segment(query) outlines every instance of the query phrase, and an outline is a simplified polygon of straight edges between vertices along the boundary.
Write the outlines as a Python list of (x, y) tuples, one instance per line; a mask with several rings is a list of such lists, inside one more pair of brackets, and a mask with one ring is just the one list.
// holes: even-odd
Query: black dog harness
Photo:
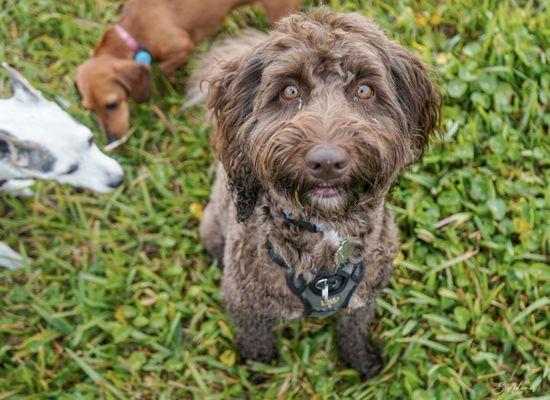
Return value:
[[(323, 269), (308, 283), (301, 274), (297, 275), (273, 249), (272, 244), (268, 240), (267, 245), (268, 253), (275, 263), (286, 270), (286, 281), (289, 288), (304, 304), (304, 316), (327, 317), (348, 306), (350, 299), (364, 275), (364, 260), (354, 263), (349, 259), (354, 247), (347, 241), (343, 241), (337, 250), (335, 259), (339, 266), (338, 270), (332, 274), (325, 273)], [(287, 222), (311, 232), (322, 232), (326, 229), (314, 225), (306, 221), (292, 219), (290, 215), (285, 212), (284, 217)]]

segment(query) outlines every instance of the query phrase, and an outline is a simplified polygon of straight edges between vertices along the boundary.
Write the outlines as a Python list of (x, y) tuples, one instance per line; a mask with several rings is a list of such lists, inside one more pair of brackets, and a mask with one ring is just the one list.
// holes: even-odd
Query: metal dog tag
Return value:
[(335, 262), (337, 266), (339, 266), (348, 261), (351, 255), (353, 254), (355, 246), (349, 241), (347, 240), (343, 240), (340, 244), (335, 254)]

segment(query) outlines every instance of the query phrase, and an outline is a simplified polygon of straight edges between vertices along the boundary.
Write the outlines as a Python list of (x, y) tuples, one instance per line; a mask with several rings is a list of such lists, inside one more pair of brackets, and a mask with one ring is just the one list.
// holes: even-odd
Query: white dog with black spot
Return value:
[[(56, 103), (46, 100), (39, 91), (35, 89), (15, 70), (2, 62), (3, 67), (8, 71), (14, 88), (14, 96), (8, 99), (0, 99), (0, 191), (18, 191), (23, 195), (31, 193), (28, 188), (33, 182), (32, 178), (54, 180), (58, 182), (92, 190), (101, 193), (108, 193), (123, 182), (123, 170), (117, 162), (100, 151), (93, 141), (92, 131), (77, 122)], [(22, 266), (22, 256), (0, 241), (0, 266), (14, 269)]]

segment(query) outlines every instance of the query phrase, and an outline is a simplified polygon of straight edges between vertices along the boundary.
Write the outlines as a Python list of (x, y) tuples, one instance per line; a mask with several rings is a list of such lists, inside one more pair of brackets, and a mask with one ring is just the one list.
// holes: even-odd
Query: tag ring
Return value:
[(323, 299), (325, 302), (328, 298), (329, 290), (328, 283), (328, 279), (326, 278), (321, 278), (323, 279), (319, 279), (315, 284), (315, 287), (320, 290), (321, 290)]

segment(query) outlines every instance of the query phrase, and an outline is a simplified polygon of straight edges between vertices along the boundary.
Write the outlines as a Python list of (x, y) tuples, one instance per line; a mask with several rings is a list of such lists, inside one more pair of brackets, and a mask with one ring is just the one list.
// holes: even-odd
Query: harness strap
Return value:
[(282, 268), (286, 270), (290, 270), (290, 268), (286, 263), (274, 250), (272, 245), (270, 241), (268, 240), (266, 244), (266, 247), (268, 251), (269, 256), (271, 257), (274, 262)]

